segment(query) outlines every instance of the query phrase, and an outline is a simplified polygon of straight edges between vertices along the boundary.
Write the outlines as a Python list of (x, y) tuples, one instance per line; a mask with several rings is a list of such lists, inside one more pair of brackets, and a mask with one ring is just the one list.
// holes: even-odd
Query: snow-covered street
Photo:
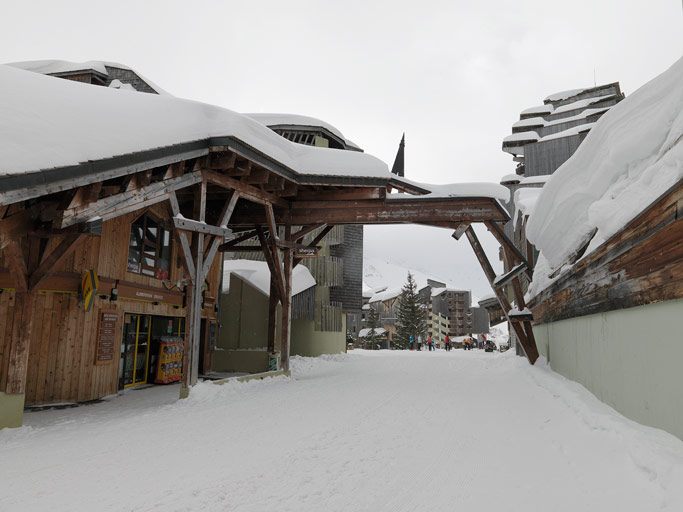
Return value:
[(573, 511), (595, 510), (620, 511), (683, 510), (683, 443), (669, 434), (627, 421), (577, 385), (553, 373), (540, 362), (535, 368), (512, 354), (455, 351), (449, 352), (359, 352), (314, 359), (293, 358), (293, 377), (255, 382), (199, 385), (188, 400), (176, 401), (177, 387), (160, 387), (132, 392), (104, 403), (64, 410), (28, 413), (23, 428), (0, 430), (0, 511), (17, 511), (429, 511)]

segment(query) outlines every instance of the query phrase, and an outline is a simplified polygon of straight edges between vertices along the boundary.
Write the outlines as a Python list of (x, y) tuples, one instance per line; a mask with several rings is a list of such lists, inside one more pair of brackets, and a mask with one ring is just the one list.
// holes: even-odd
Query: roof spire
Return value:
[(405, 133), (403, 133), (395, 159), (392, 168), (391, 172), (399, 176), (404, 177), (405, 169), (404, 153), (405, 147)]

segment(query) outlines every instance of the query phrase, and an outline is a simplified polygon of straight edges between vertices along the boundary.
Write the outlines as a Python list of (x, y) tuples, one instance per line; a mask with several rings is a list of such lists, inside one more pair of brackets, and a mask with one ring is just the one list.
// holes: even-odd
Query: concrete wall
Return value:
[(683, 299), (587, 316), (533, 326), (540, 353), (545, 356), (555, 371), (583, 385), (599, 398), (626, 416), (638, 422), (663, 429), (683, 439), (683, 349), (679, 321), (683, 316)]

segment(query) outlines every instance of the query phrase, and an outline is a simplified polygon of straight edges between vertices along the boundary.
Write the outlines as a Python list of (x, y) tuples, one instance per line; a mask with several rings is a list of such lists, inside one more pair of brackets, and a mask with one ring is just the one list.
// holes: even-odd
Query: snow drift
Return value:
[(604, 114), (572, 157), (558, 169), (544, 187), (527, 225), (527, 236), (541, 252), (530, 294), (536, 294), (548, 285), (547, 274), (570, 262), (569, 257), (589, 241), (595, 232), (585, 254), (589, 253), (617, 232), (659, 197), (683, 178), (683, 58), (669, 69), (645, 85)]

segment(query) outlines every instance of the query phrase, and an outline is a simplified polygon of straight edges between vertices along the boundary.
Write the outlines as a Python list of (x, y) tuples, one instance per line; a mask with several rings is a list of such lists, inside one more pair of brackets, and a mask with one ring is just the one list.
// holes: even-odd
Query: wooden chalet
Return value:
[[(251, 250), (256, 239), (271, 271), (268, 350), (280, 353), (282, 370), (289, 370), (292, 271), (336, 225), (414, 223), (451, 229), (455, 238), (467, 237), (492, 284), (497, 278), (471, 224), (484, 223), (498, 239), (512, 259), (524, 265), (524, 257), (505, 236), (502, 227), (510, 217), (495, 197), (445, 196), (386, 172), (371, 173), (351, 167), (372, 157), (361, 153), (295, 146), (252, 120), (244, 130), (215, 128), (208, 137), (149, 147), (145, 137), (148, 123), (177, 104), (188, 110), (187, 101), (116, 91), (42, 77), (35, 87), (58, 88), (69, 101), (77, 102), (83, 93), (90, 109), (114, 102), (116, 113), (134, 100), (137, 111), (145, 108), (138, 125), (124, 126), (139, 135), (139, 150), (63, 165), (28, 164), (19, 171), (0, 161), (0, 426), (21, 425), (23, 406), (93, 400), (110, 395), (125, 387), (181, 379), (181, 396), (187, 396), (201, 371), (209, 373), (217, 328), (217, 299), (220, 288), (222, 251)], [(348, 170), (297, 171), (284, 151), (291, 148), (296, 155), (305, 150), (322, 162), (327, 158), (348, 158)], [(3, 152), (10, 162), (20, 162), (37, 141), (56, 136), (48, 123), (39, 125), (26, 141)], [(531, 363), (538, 357), (529, 321), (513, 322)], [(88, 143), (74, 137), (65, 149), (94, 151), (100, 139)], [(495, 287), (504, 313), (511, 309), (500, 285)], [(517, 273), (504, 283), (520, 291), (517, 304), (523, 304)], [(241, 115), (215, 109), (239, 126)], [(281, 304), (281, 330), (275, 331), (277, 303)], [(9, 79), (33, 82), (29, 76), (8, 74)], [(307, 244), (302, 243), (303, 236), (316, 230), (318, 234)], [(172, 119), (182, 129), (183, 119)], [(85, 89), (103, 90), (94, 95)], [(272, 141), (272, 151), (263, 141)]]

